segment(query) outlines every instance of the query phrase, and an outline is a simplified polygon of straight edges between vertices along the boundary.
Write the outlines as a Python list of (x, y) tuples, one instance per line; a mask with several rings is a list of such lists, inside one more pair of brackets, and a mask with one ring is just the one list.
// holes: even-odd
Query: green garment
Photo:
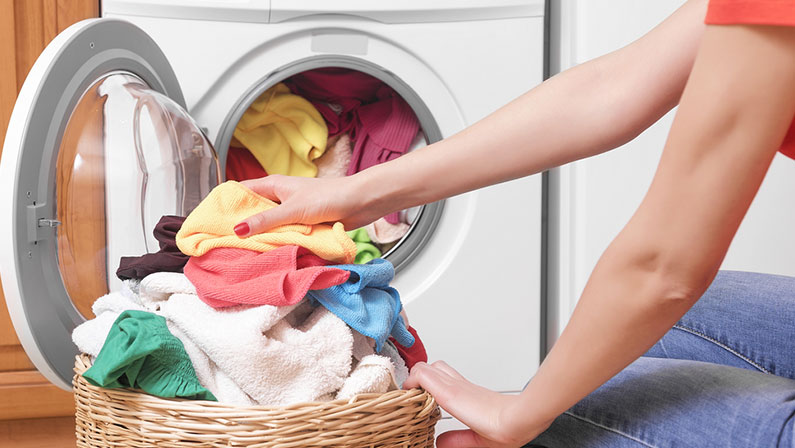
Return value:
[(201, 385), (190, 360), (181, 341), (171, 334), (167, 327), (165, 318), (151, 313), (135, 310), (126, 310), (119, 315), (110, 330), (103, 346), (91, 367), (83, 373), (83, 377), (90, 383), (96, 386), (111, 388), (136, 388), (156, 396), (167, 398), (181, 397), (182, 398), (217, 401), (213, 394)]
[(382, 254), (378, 248), (373, 245), (365, 228), (361, 228), (348, 232), (347, 233), (356, 244), (357, 251), (354, 262), (356, 264), (365, 264), (374, 259), (380, 258)]

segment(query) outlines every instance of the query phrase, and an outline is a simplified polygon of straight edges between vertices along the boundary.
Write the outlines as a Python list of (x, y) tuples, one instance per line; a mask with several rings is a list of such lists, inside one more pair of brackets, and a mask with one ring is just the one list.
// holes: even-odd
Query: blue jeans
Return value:
[(643, 356), (555, 420), (551, 427), (527, 446), (554, 448), (563, 447), (614, 448), (661, 447), (788, 447), (795, 447), (795, 278), (742, 272), (722, 271), (701, 299), (674, 327)]

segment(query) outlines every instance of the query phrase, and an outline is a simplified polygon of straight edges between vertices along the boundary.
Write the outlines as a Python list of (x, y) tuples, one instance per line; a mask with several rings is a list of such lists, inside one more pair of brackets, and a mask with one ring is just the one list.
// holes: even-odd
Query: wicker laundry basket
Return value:
[(90, 358), (84, 354), (76, 358), (73, 384), (76, 406), (76, 434), (78, 447), (275, 447), (283, 448), (304, 447), (434, 447), (434, 427), (441, 414), (433, 398), (426, 392), (418, 389), (393, 391), (382, 394), (363, 394), (348, 400), (299, 404), (283, 407), (245, 407), (226, 405), (213, 402), (176, 399), (164, 399), (129, 389), (108, 389), (92, 386), (81, 375), (91, 364)]

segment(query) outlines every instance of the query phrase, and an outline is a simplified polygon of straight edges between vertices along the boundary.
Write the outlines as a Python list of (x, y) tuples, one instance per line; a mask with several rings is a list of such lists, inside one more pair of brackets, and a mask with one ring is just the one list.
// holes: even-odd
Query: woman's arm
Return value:
[(340, 220), (349, 228), (360, 227), (390, 212), (434, 201), (485, 186), (532, 174), (614, 148), (632, 139), (677, 104), (693, 62), (703, 27), (706, 0), (691, 0), (642, 38), (621, 49), (568, 70), (548, 80), (472, 126), (449, 138), (408, 154), (391, 162), (373, 167), (348, 178), (312, 180), (271, 176), (246, 183), (251, 189), (283, 204), (247, 220), (251, 233), (291, 222), (313, 223)]
[(724, 26), (707, 28), (654, 180), (639, 209), (599, 260), (568, 325), (539, 370), (520, 397), (500, 397), (468, 383), (447, 366), (416, 365), (406, 386), (422, 385), (434, 395), (441, 406), (477, 431), (452, 432), (439, 441), (438, 446), (512, 446), (531, 440), (555, 418), (644, 353), (696, 302), (711, 282), (795, 115), (795, 27)]

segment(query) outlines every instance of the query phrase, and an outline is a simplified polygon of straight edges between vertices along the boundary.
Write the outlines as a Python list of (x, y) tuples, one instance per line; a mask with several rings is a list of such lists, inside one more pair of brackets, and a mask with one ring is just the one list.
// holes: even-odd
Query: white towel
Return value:
[[(159, 304), (169, 297), (171, 290), (180, 291), (194, 288), (183, 274), (165, 275), (173, 273), (158, 273), (149, 275), (140, 283), (136, 280), (125, 280), (121, 291), (108, 294), (97, 299), (91, 309), (97, 317), (86, 322), (75, 328), (72, 334), (73, 340), (80, 351), (96, 357), (104, 344), (110, 329), (121, 312), (130, 309), (153, 312), (158, 315)], [(205, 354), (171, 322), (167, 321), (168, 327), (172, 334), (181, 340), (193, 364), (198, 378), (202, 385), (213, 393), (220, 402), (246, 406), (257, 404), (223, 372), (219, 370)], [(147, 298), (144, 300), (135, 293), (143, 290)]]
[(175, 294), (160, 304), (161, 313), (169, 320), (208, 357), (211, 362), (255, 401), (263, 405), (286, 405), (294, 403), (314, 401), (340, 388), (350, 370), (353, 339), (351, 331), (344, 322), (323, 307), (313, 308), (306, 300), (297, 306), (279, 307), (270, 306), (246, 307), (242, 306), (216, 310), (203, 303), (195, 294)]
[(142, 279), (139, 286), (139, 294), (141, 303), (147, 308), (152, 311), (159, 311), (160, 303), (166, 300), (173, 294), (183, 293), (186, 294), (196, 294), (196, 290), (194, 286), (184, 274), (172, 272), (157, 272), (149, 275)]
[(167, 325), (171, 333), (181, 341), (192, 363), (197, 376), (201, 384), (211, 392), (217, 399), (220, 403), (244, 406), (248, 406), (257, 405), (256, 401), (246, 394), (228, 375), (218, 368), (214, 362), (208, 358), (206, 354), (172, 322), (167, 320)]
[[(394, 368), (395, 380), (399, 389), (409, 376), (409, 370), (394, 344), (388, 340), (384, 345), (380, 354), (390, 359)], [(367, 356), (375, 354), (374, 346), (376, 342), (371, 338), (367, 337), (355, 331), (352, 331), (353, 335), (352, 366), (355, 369), (359, 362)]]
[(124, 310), (134, 310), (147, 311), (142, 305), (136, 294), (132, 290), (138, 282), (123, 281), (121, 291), (112, 292), (97, 299), (92, 306), (92, 311), (96, 317), (81, 324), (72, 331), (72, 340), (81, 352), (96, 357), (100, 351), (114, 322)]
[[(171, 333), (181, 341), (192, 363), (198, 379), (203, 386), (209, 390), (221, 403), (245, 406), (257, 405), (256, 401), (247, 394), (223, 371), (208, 357), (206, 353), (171, 320), (167, 319), (167, 325)], [(174, 294), (184, 294), (195, 295), (196, 291), (194, 286), (183, 273), (157, 272), (149, 275), (142, 279), (139, 286), (140, 300), (149, 310), (166, 317), (160, 310), (161, 304), (166, 301)]]
[(352, 330), (353, 336), (352, 365), (353, 369), (336, 398), (348, 399), (360, 393), (377, 392), (381, 393), (401, 387), (403, 383), (408, 377), (409, 371), (404, 361), (391, 341), (387, 341), (382, 348), (380, 356), (375, 354), (374, 345), (374, 340)]
[(373, 243), (384, 244), (388, 244), (399, 240), (408, 233), (410, 225), (404, 222), (399, 222), (394, 224), (390, 223), (383, 218), (380, 218), (372, 223), (368, 224), (365, 228), (369, 237)]
[(397, 389), (397, 385), (395, 379), (394, 367), (390, 359), (384, 356), (373, 354), (365, 357), (360, 361), (345, 381), (342, 387), (337, 394), (337, 399), (349, 399), (359, 394), (368, 393), (383, 393), (388, 391)]
[(353, 340), (352, 353), (352, 367), (355, 368), (356, 364), (366, 356), (375, 354), (375, 340), (356, 331), (352, 331)]
[(405, 382), (409, 375), (409, 370), (394, 344), (388, 340), (384, 345), (380, 354), (389, 358), (394, 366), (395, 380), (397, 384), (398, 388), (402, 388), (403, 383)]

